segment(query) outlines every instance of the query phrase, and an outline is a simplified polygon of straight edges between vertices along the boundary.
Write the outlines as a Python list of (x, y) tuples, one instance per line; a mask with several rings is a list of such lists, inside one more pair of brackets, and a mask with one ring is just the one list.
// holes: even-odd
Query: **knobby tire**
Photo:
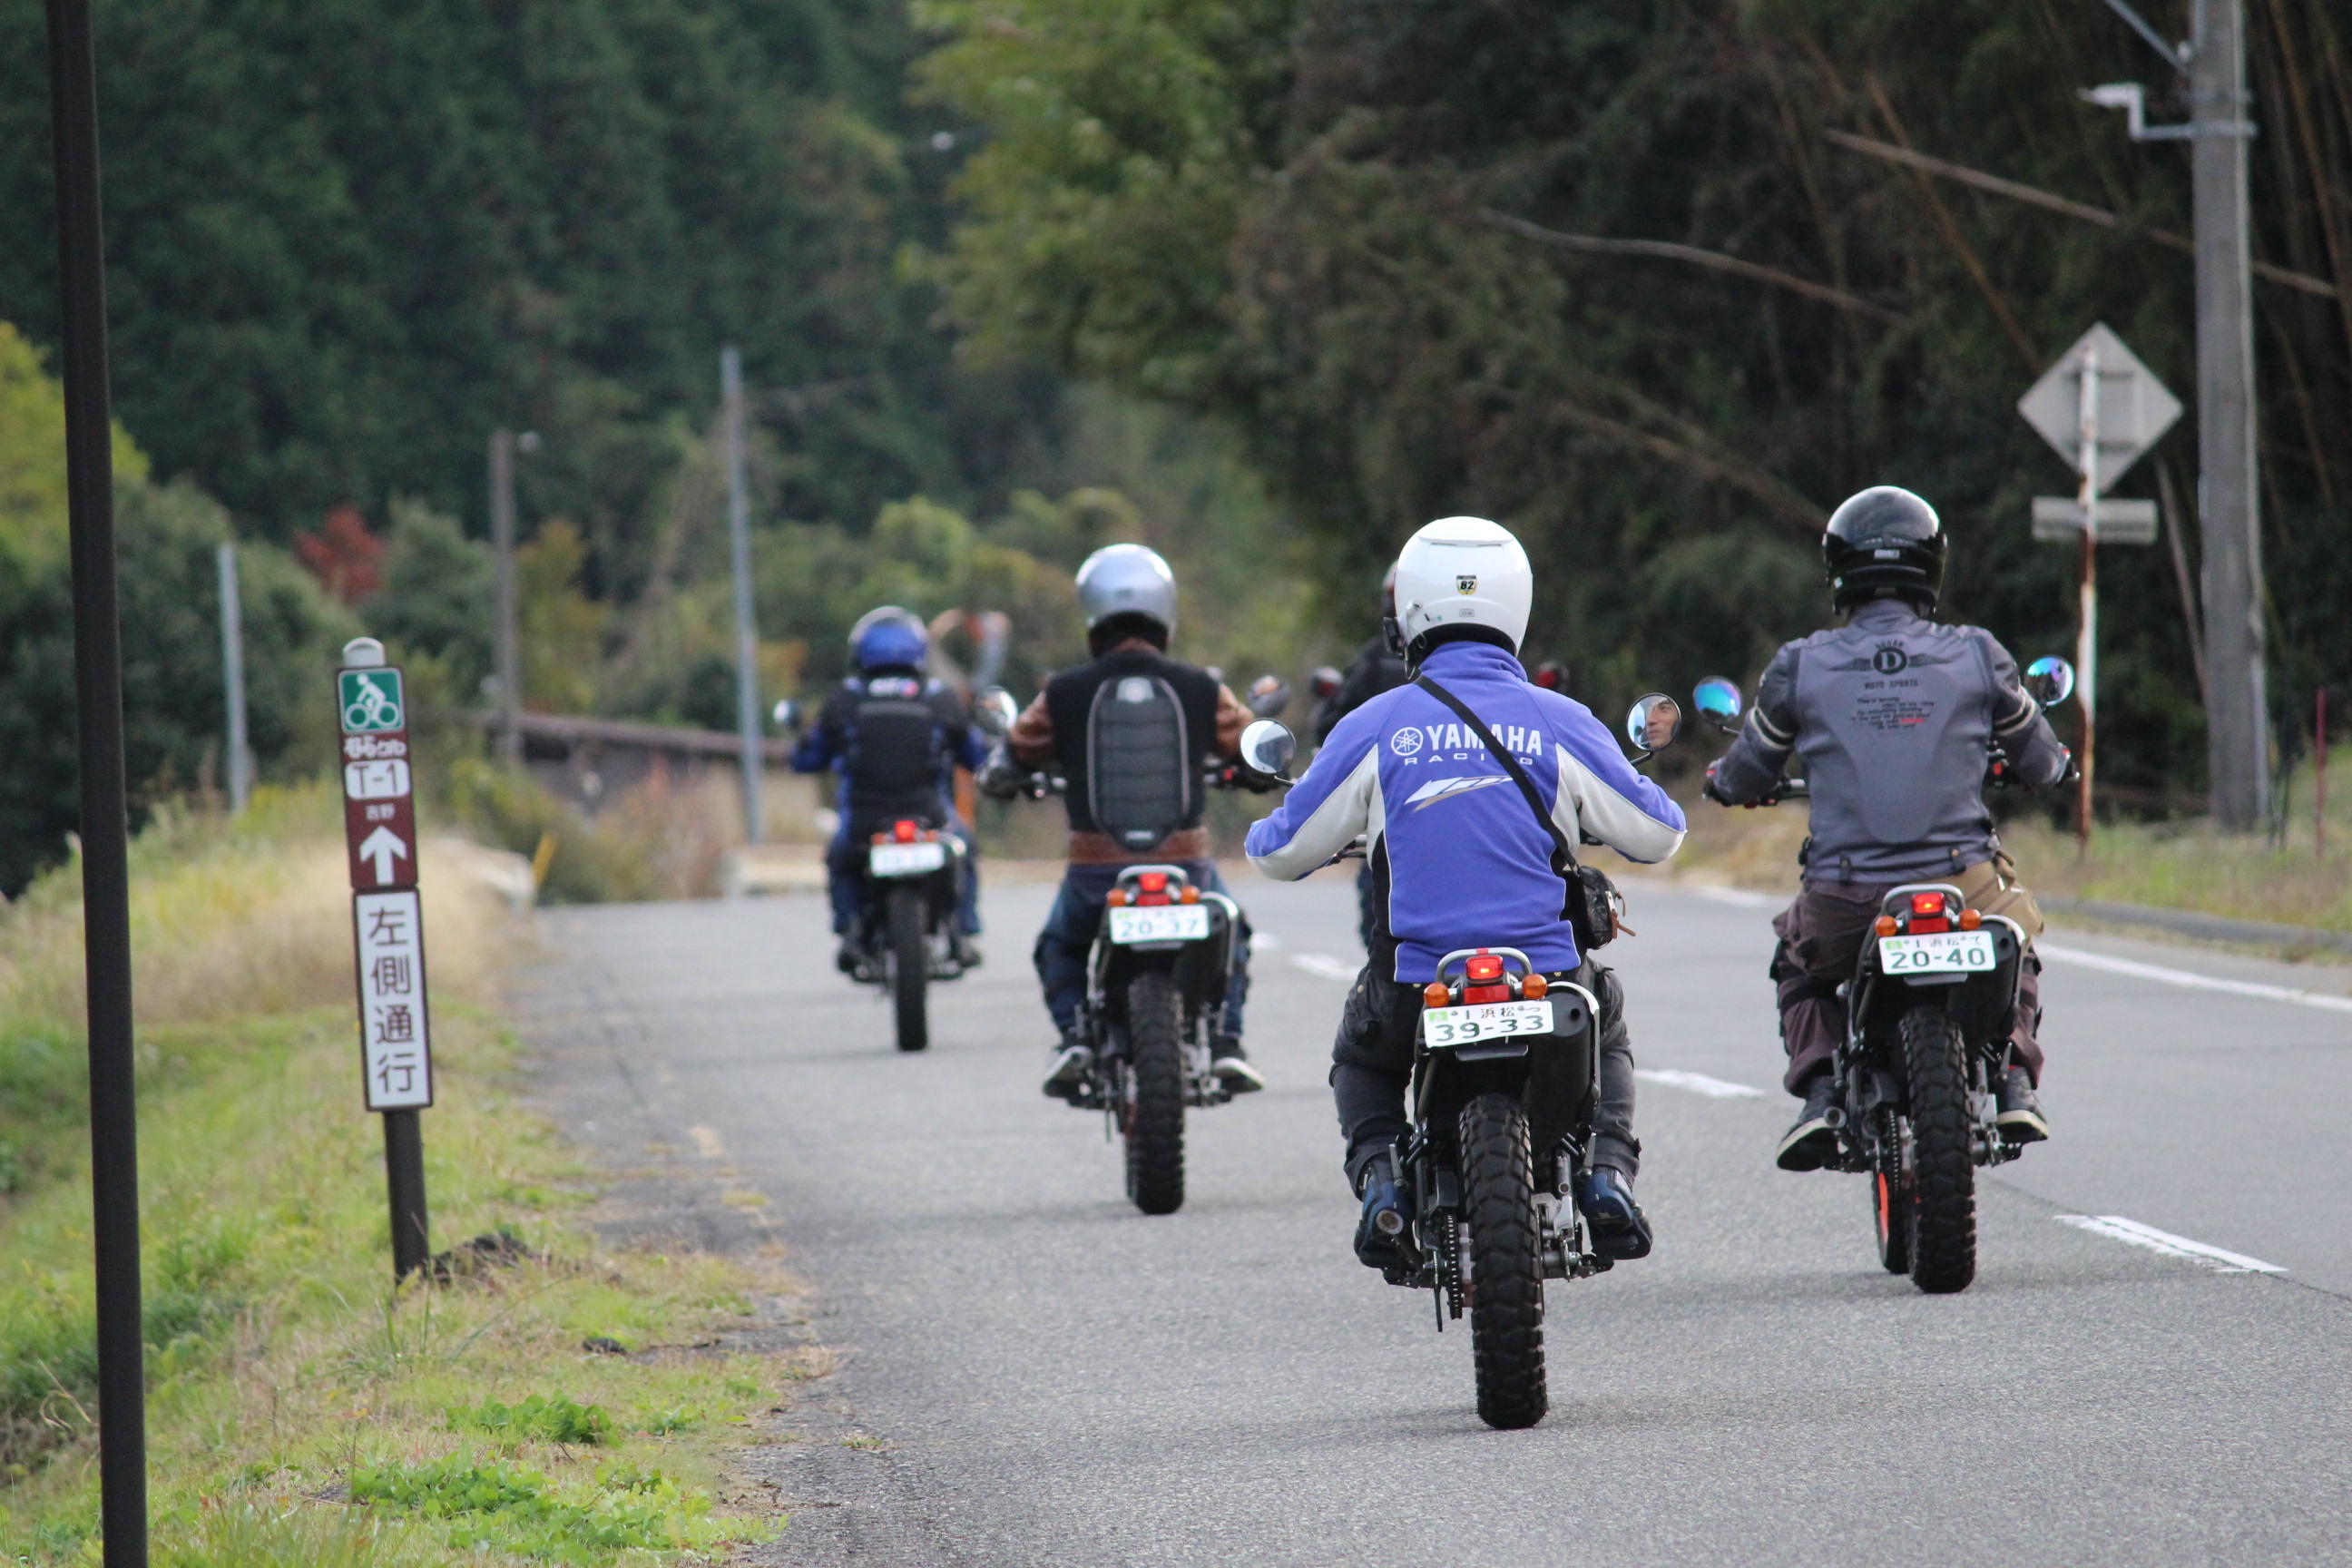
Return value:
[(1124, 1131), (1129, 1197), (1147, 1215), (1169, 1215), (1181, 1206), (1184, 1194), (1182, 1008), (1172, 974), (1147, 971), (1129, 982), (1126, 1003), (1128, 1051), (1131, 1100)]
[(1927, 1293), (1951, 1293), (1964, 1289), (1973, 1279), (1976, 1264), (1976, 1223), (1966, 1042), (1957, 1024), (1939, 1009), (1925, 1007), (1909, 1012), (1902, 1020), (1900, 1033), (1907, 1075), (1913, 1145), (1913, 1196), (1910, 1230), (1910, 1273), (1916, 1287)]
[(927, 1005), (929, 959), (926, 900), (919, 888), (901, 886), (888, 893), (887, 920), (891, 955), (892, 986), (898, 1047), (901, 1052), (922, 1052), (929, 1044)]
[(1464, 1260), (1467, 1279), (1478, 1414), (1486, 1424), (1499, 1429), (1526, 1428), (1540, 1421), (1548, 1410), (1548, 1385), (1542, 1338), (1543, 1284), (1528, 1129), (1525, 1110), (1516, 1100), (1490, 1092), (1473, 1099), (1460, 1113), (1459, 1132), (1465, 1224), (1469, 1232)]

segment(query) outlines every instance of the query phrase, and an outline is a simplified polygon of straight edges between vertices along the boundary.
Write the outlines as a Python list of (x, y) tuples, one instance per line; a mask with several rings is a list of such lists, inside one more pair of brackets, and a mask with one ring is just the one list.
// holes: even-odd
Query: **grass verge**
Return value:
[[(440, 1105), (425, 1119), (436, 1239), (512, 1238), (454, 1250), (446, 1283), (393, 1288), (378, 1125), (359, 1109), (339, 846), (318, 834), (264, 832), (273, 805), (251, 828), (174, 821), (141, 843), (142, 946), (140, 1054), (154, 1561), (166, 1564), (429, 1564), (478, 1562), (481, 1552), (565, 1563), (706, 1560), (774, 1529), (778, 1516), (730, 1504), (729, 1453), (754, 1441), (753, 1420), (814, 1368), (805, 1352), (774, 1353), (777, 1283), (729, 1258), (604, 1251), (585, 1225), (586, 1172), (512, 1094), (515, 1047), (478, 988), (501, 938), (496, 903), (450, 884), (433, 891)], [(87, 1175), (76, 1123), (80, 1043), (71, 1015), (71, 889), (48, 886), (0, 914), (0, 1111), (19, 1149), (17, 1191), (0, 1199), (0, 1562), (94, 1563), (97, 1512)]]

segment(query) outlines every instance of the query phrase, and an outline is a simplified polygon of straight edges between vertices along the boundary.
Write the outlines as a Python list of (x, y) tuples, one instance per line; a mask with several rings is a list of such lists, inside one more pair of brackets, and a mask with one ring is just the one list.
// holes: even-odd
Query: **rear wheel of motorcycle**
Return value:
[(1129, 1097), (1124, 1121), (1128, 1194), (1139, 1210), (1150, 1215), (1173, 1214), (1182, 1204), (1184, 1193), (1182, 1022), (1181, 1001), (1172, 974), (1154, 972), (1137, 974), (1129, 981), (1126, 998)]
[(1549, 1406), (1542, 1333), (1543, 1282), (1528, 1122), (1524, 1107), (1505, 1094), (1487, 1093), (1472, 1100), (1460, 1113), (1459, 1130), (1465, 1225), (1468, 1232), (1464, 1251), (1479, 1417), (1498, 1429), (1528, 1428), (1542, 1419)]
[(1872, 1175), (1877, 1254), (1883, 1268), (1891, 1274), (1906, 1274), (1911, 1267), (1909, 1229), (1913, 1202), (1913, 1180), (1904, 1142), (1907, 1131), (1903, 1121), (1890, 1110), (1879, 1112)]
[(1927, 1293), (1951, 1293), (1966, 1289), (1975, 1273), (1976, 1224), (1970, 1140), (1972, 1120), (1967, 1073), (1966, 1042), (1957, 1024), (1940, 1009), (1922, 1007), (1903, 1017), (1900, 1032), (1908, 1080), (1912, 1137), (1913, 1199), (1910, 1207), (1910, 1273), (1916, 1287)]
[(888, 894), (887, 917), (898, 1049), (903, 1052), (919, 1052), (928, 1047), (927, 992), (929, 960), (925, 900), (920, 889), (901, 885)]

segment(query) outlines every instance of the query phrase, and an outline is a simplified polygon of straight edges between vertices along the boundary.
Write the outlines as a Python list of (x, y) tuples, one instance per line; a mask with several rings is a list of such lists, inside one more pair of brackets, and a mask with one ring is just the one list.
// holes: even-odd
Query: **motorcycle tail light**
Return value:
[(1465, 987), (1463, 999), (1465, 1004), (1500, 1003), (1510, 1000), (1510, 991), (1507, 984), (1499, 983), (1491, 985)]
[(1451, 991), (1444, 983), (1433, 981), (1423, 987), (1424, 1005), (1431, 1008), (1443, 1008), (1451, 1003)]
[(1166, 890), (1168, 883), (1167, 873), (1151, 871), (1142, 873), (1138, 879), (1138, 886), (1143, 893), (1160, 893)]
[(1983, 917), (1980, 911), (1971, 909), (1963, 910), (1958, 917), (1959, 929), (1963, 931), (1975, 931), (1980, 928)]
[(1197, 904), (1200, 899), (1200, 890), (1195, 887), (1188, 885), (1179, 892), (1178, 902), (1188, 905)]
[(1898, 929), (1898, 922), (1893, 915), (1882, 914), (1875, 919), (1874, 929), (1877, 934), (1882, 937), (1895, 935)]
[(1548, 979), (1540, 973), (1531, 973), (1525, 978), (1522, 987), (1522, 998), (1528, 1000), (1540, 1000), (1547, 996), (1549, 988)]
[(916, 842), (918, 835), (918, 825), (910, 820), (900, 820), (895, 824), (892, 831), (897, 841), (902, 844)]
[(1911, 921), (1907, 929), (1914, 933), (1942, 933), (1951, 931), (1951, 922), (1939, 915), (1934, 918), (1916, 917)]
[(1125, 907), (1129, 902), (1129, 896), (1125, 889), (1114, 889), (1108, 894), (1107, 902), (1110, 908)]
[(1465, 970), (1465, 979), (1473, 983), (1489, 984), (1502, 980), (1505, 972), (1503, 958), (1492, 954), (1481, 953), (1467, 960)]
[(1945, 909), (1945, 898), (1940, 892), (1914, 893), (1910, 899), (1911, 912), (1916, 916), (1935, 916), (1942, 914)]

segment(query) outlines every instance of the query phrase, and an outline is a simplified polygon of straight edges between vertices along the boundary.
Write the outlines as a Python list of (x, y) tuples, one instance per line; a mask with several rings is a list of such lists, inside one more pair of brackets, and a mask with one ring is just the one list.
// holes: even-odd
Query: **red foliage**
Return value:
[(385, 543), (373, 533), (357, 508), (345, 503), (330, 510), (318, 531), (299, 533), (294, 541), (294, 553), (332, 595), (346, 605), (356, 605), (375, 594), (382, 586)]

